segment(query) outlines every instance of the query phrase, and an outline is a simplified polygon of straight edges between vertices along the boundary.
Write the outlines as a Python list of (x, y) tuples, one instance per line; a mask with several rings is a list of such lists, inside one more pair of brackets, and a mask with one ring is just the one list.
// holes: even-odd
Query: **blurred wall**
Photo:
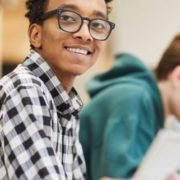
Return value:
[(10, 67), (8, 66), (13, 67), (22, 60), (22, 56), (24, 59), (24, 56), (28, 48), (28, 39), (26, 33), (27, 35), (27, 25), (26, 21), (24, 17), (24, 4), (25, 0), (0, 0), (0, 76), (3, 74), (4, 66), (9, 68)]
[(11, 1), (11, 6), (7, 5), (5, 9), (4, 7), (3, 20), (3, 62), (7, 64), (16, 64), (22, 62), (27, 53), (29, 49), (29, 44), (27, 30), (28, 32), (28, 20), (24, 17), (25, 11), (25, 0), (9, 0), (7, 1)]
[(2, 8), (0, 5), (0, 76), (1, 78), (2, 70), (2, 17), (3, 15)]
[(156, 64), (160, 57), (162, 52), (172, 38), (180, 29), (180, 25), (179, 21), (180, 17), (180, 0), (114, 0), (113, 15), (112, 13), (113, 18), (116, 22), (116, 29), (113, 35), (113, 52), (116, 53), (122, 51), (129, 51), (134, 53), (140, 57), (148, 64), (152, 66)]

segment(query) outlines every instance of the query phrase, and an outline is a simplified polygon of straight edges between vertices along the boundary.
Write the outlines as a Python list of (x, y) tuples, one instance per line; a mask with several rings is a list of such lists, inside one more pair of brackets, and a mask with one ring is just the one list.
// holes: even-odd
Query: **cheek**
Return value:
[(105, 46), (106, 43), (103, 41), (98, 41), (96, 44), (96, 53), (98, 57), (100, 53), (104, 50)]
[(57, 41), (57, 38), (54, 33), (54, 36), (53, 33), (49, 32), (44, 32), (42, 38), (42, 46), (45, 45), (43, 46), (48, 46), (49, 47), (50, 45), (52, 48)]
[(176, 94), (174, 98), (174, 104), (173, 102), (172, 108), (173, 110), (171, 111), (174, 111), (175, 116), (178, 118), (180, 118), (180, 94)]
[(106, 42), (104, 41), (99, 41), (98, 43), (98, 47), (100, 50), (100, 51), (105, 48)]
[(56, 42), (57, 44), (59, 37), (60, 39), (60, 31), (57, 26), (57, 23), (55, 21), (49, 22), (49, 21), (45, 24), (44, 24), (42, 32), (42, 45), (46, 46), (50, 47), (49, 46), (53, 47), (55, 44)]

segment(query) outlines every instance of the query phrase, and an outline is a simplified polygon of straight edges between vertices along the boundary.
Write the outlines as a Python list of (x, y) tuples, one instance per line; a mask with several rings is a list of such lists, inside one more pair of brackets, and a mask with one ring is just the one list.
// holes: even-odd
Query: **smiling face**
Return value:
[[(59, 29), (58, 24), (57, 17), (56, 15), (45, 20), (42, 25), (32, 24), (29, 31), (30, 39), (35, 48), (47, 62), (60, 80), (71, 78), (72, 79), (76, 76), (82, 74), (94, 64), (98, 58), (99, 54), (103, 47), (105, 42), (96, 40), (92, 38), (89, 32), (88, 25), (88, 21), (85, 20), (80, 30), (75, 33), (71, 33), (65, 32)], [(106, 4), (104, 0), (49, 0), (47, 5), (46, 12), (59, 8), (62, 8), (74, 11), (82, 16), (87, 17), (91, 19), (100, 18), (104, 18), (101, 16), (107, 16), (107, 11)]]

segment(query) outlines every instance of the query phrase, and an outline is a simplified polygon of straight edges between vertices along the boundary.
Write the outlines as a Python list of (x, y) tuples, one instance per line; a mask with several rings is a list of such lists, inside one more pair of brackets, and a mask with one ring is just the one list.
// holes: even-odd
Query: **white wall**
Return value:
[(171, 39), (176, 33), (180, 31), (180, 0), (114, 0), (113, 5), (112, 17), (116, 23), (116, 28), (113, 34), (113, 43), (114, 53), (122, 51), (128, 51), (133, 53), (141, 57), (144, 62), (150, 65), (155, 65), (158, 61), (163, 51), (168, 44)]

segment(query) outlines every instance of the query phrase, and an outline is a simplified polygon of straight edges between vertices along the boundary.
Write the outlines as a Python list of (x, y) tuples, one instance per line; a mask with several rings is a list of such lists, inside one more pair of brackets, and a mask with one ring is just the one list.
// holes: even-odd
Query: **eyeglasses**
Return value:
[(60, 29), (66, 32), (73, 33), (74, 33), (78, 32), (81, 28), (83, 24), (84, 19), (85, 20), (89, 22), (88, 25), (89, 30), (90, 34), (94, 39), (102, 41), (107, 39), (111, 33), (111, 31), (115, 28), (115, 24), (114, 23), (107, 20), (101, 19), (91, 19), (87, 17), (83, 17), (79, 14), (73, 11), (59, 8), (51, 11), (49, 11), (42, 16), (41, 19), (43, 21), (54, 15), (57, 15), (58, 17), (58, 24)]

